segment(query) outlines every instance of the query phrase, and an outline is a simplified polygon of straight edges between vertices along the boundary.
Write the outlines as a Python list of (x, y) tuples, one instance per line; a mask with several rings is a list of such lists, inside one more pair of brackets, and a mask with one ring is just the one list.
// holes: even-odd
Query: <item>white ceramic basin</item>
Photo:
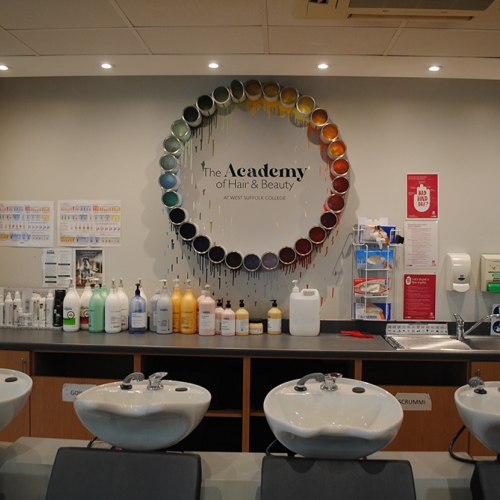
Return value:
[(2, 429), (10, 423), (19, 413), (25, 404), (31, 392), (33, 382), (29, 376), (22, 372), (9, 369), (0, 369), (0, 429)]
[(471, 433), (485, 446), (498, 454), (500, 453), (500, 393), (498, 389), (500, 386), (500, 382), (485, 382), (484, 387), (487, 394), (478, 394), (473, 391), (476, 390), (468, 385), (460, 387), (455, 393), (455, 402), (459, 413), (464, 423)]
[(281, 384), (268, 393), (264, 402), (264, 410), (269, 426), (278, 440), (289, 449), (296, 453), (309, 458), (344, 459), (358, 459), (374, 453), (389, 444), (395, 437), (401, 425), (403, 417), (402, 407), (395, 397), (383, 389), (368, 383), (341, 377), (337, 382), (338, 389), (334, 392), (325, 391), (320, 388), (321, 383), (311, 379), (305, 383), (307, 390), (303, 392), (297, 392), (294, 388), (298, 381), (294, 380)]
[(101, 440), (118, 447), (130, 450), (155, 450), (167, 448), (179, 442), (193, 431), (205, 415), (211, 400), (211, 393), (204, 388), (190, 383), (168, 380), (162, 380), (163, 389), (148, 391), (148, 381), (131, 381), (132, 389), (125, 390), (120, 388), (121, 382), (109, 383), (90, 388), (77, 396), (74, 401), (75, 410), (80, 420), (87, 429)]

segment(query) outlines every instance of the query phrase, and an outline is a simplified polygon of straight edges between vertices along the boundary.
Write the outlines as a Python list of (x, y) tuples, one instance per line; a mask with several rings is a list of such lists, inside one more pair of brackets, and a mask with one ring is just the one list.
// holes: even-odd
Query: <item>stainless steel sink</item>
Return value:
[(487, 336), (472, 336), (464, 338), (464, 343), (468, 346), (473, 350), (500, 350), (500, 336), (493, 336), (489, 335)]
[(389, 335), (385, 337), (386, 341), (396, 350), (424, 350), (422, 351), (437, 350), (441, 351), (446, 350), (458, 351), (470, 350), (473, 348), (451, 336), (441, 334), (431, 335), (409, 334), (411, 335)]

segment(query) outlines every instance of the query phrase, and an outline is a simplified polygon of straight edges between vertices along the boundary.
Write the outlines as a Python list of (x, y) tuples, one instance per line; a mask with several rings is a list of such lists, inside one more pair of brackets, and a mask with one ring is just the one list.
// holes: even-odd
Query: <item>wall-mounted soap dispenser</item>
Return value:
[(487, 292), (500, 293), (500, 254), (481, 254), (480, 271), (480, 287), (481, 291)]
[(465, 292), (469, 290), (470, 286), (471, 258), (467, 253), (448, 253), (446, 259), (446, 290), (450, 291)]

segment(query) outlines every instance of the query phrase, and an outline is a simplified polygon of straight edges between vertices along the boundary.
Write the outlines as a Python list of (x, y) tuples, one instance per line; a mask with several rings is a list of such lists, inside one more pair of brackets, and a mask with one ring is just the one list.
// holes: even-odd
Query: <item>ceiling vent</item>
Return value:
[(483, 21), (500, 22), (500, 0), (294, 0), (293, 7), (293, 16), (298, 19), (321, 20), (370, 19), (398, 19), (452, 21), (470, 21), (475, 19)]

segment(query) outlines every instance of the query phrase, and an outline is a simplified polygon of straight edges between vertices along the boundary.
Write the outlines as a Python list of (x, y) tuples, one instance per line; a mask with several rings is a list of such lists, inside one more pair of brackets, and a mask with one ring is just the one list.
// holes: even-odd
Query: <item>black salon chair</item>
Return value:
[(477, 462), (471, 479), (470, 487), (473, 500), (496, 500), (500, 499), (500, 461), (496, 460), (494, 461), (489, 461)]
[(295, 457), (265, 456), (262, 465), (261, 488), (261, 500), (354, 500), (358, 499), (383, 500), (393, 499), (404, 500), (415, 500), (416, 496), (412, 469), (408, 461), (398, 460), (324, 460)]
[(47, 491), (46, 500), (142, 500), (199, 500), (201, 485), (201, 460), (199, 455), (188, 453), (160, 452), (145, 452), (67, 447), (59, 449), (55, 459)]

